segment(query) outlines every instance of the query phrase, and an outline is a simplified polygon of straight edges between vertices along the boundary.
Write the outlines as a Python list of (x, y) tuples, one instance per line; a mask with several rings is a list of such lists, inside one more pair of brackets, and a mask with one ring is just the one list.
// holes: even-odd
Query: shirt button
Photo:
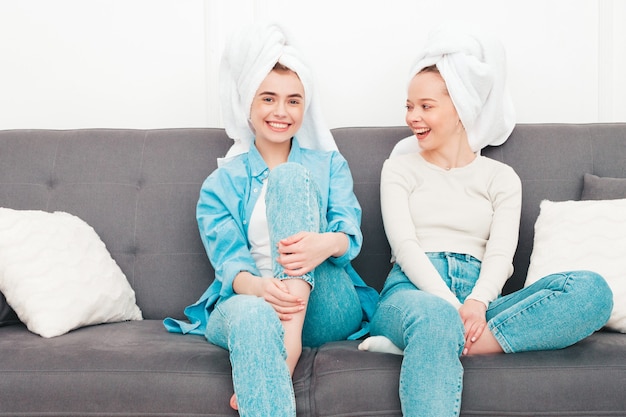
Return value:
[(258, 191), (258, 188), (254, 188), (253, 191), (255, 193), (259, 192)]

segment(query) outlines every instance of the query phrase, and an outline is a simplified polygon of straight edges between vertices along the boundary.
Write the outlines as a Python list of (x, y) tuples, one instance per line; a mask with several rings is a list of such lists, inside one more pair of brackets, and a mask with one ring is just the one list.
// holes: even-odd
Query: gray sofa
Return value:
[[(155, 130), (91, 129), (83, 130), (0, 130), (0, 207), (70, 212), (80, 217), (95, 228), (134, 289), (145, 320), (86, 326), (49, 340), (32, 333), (19, 323), (0, 327), (0, 416), (236, 416), (227, 404), (232, 391), (228, 352), (207, 343), (202, 337), (168, 334), (161, 323), (166, 316), (182, 318), (183, 308), (197, 299), (213, 278), (212, 269), (199, 239), (194, 213), (201, 182), (216, 166), (216, 157), (223, 156), (231, 143), (222, 129), (173, 129)], [(465, 379), (462, 416), (626, 416), (626, 334), (602, 331), (571, 347), (560, 351), (464, 357)], [(533, 227), (541, 199), (579, 200), (585, 172), (602, 176), (626, 178), (626, 124), (519, 124), (506, 144), (485, 150), (484, 154), (512, 165), (523, 180), (523, 211), (520, 241), (515, 261), (516, 272), (504, 288), (506, 293), (523, 286), (533, 242)], [(401, 416), (398, 395), (399, 356), (357, 351), (357, 342), (345, 341), (305, 350), (293, 377), (299, 416)], [(353, 264), (367, 282), (380, 290), (389, 269), (389, 251), (381, 220), (379, 202), (379, 176), (382, 163), (398, 140), (410, 134), (406, 127), (336, 128), (333, 133), (353, 172), (356, 193), (363, 208), (364, 249)]]

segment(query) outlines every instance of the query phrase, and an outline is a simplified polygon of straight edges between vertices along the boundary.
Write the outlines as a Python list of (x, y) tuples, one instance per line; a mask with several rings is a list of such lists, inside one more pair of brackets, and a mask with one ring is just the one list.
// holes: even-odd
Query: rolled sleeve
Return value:
[(328, 224), (327, 230), (331, 232), (340, 232), (346, 234), (349, 240), (348, 248), (342, 256), (329, 259), (335, 264), (344, 266), (356, 257), (359, 253), (361, 249), (363, 241), (362, 233), (360, 227), (362, 211), (359, 203), (353, 191), (353, 180), (346, 159), (335, 151), (331, 163), (331, 171), (329, 183), (329, 195), (327, 216)]

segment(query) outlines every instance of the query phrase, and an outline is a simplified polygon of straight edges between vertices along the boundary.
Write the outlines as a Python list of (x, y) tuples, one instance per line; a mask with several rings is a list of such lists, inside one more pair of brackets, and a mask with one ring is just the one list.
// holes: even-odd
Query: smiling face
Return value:
[(291, 139), (302, 125), (305, 104), (304, 87), (297, 74), (289, 70), (272, 70), (266, 77), (259, 87), (253, 99), (250, 114), (250, 120), (256, 136), (255, 143), (261, 153), (267, 149), (290, 147)]
[(408, 88), (406, 123), (411, 128), (418, 140), (421, 148), (425, 150), (435, 150), (447, 144), (451, 138), (458, 137), (458, 133), (462, 126), (459, 122), (459, 116), (449, 95), (444, 81), (440, 74), (434, 71), (425, 71), (417, 74), (411, 81)]

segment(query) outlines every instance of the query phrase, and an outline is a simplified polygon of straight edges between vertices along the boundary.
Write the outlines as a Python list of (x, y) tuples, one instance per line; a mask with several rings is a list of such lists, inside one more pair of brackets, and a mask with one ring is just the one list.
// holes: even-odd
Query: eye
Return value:
[(291, 99), (290, 101), (289, 99), (289, 104), (296, 106), (300, 104), (300, 101), (296, 99)]
[(405, 105), (405, 109), (408, 111), (412, 111), (413, 110), (413, 106), (411, 105)]
[(270, 96), (264, 96), (266, 97), (262, 97), (262, 101), (267, 102), (269, 103), (273, 101), (273, 98)]
[(428, 104), (423, 104), (422, 107), (424, 110), (428, 110), (428, 109), (432, 108), (432, 106)]

